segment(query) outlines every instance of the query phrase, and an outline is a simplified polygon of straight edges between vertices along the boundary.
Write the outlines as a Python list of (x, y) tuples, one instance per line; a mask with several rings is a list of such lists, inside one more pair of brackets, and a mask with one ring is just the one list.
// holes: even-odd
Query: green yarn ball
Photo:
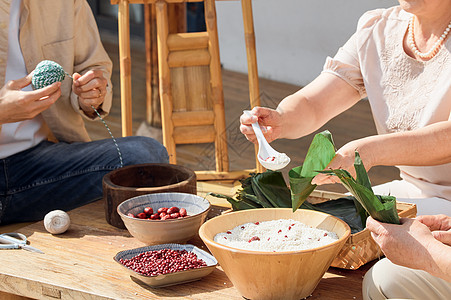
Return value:
[(32, 80), (32, 84), (35, 89), (39, 89), (45, 87), (54, 83), (58, 81), (62, 82), (64, 80), (66, 73), (62, 67), (62, 66), (57, 63), (53, 61), (48, 60), (44, 60), (38, 64), (33, 72)]

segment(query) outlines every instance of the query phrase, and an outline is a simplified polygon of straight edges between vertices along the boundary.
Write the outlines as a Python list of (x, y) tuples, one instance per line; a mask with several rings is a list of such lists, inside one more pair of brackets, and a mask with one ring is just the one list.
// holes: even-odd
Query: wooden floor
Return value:
[[(247, 74), (243, 74), (223, 69), (223, 80), (228, 147), (231, 170), (251, 169), (255, 167), (254, 151), (253, 145), (245, 139), (239, 131), (239, 117), (244, 109), (249, 109), (249, 100)], [(332, 133), (337, 148), (354, 139), (372, 135), (376, 132), (369, 105), (367, 101), (361, 101), (346, 112), (332, 120), (317, 132), (327, 129)], [(132, 45), (132, 89), (133, 133), (135, 134), (141, 124), (145, 123), (145, 63), (144, 43), (134, 41)], [(177, 163), (188, 167), (194, 170), (214, 170), (213, 145), (207, 144), (199, 144), (197, 145), (183, 145), (177, 146)], [(120, 94), (118, 48), (115, 40), (110, 38), (104, 40), (104, 45), (114, 63), (112, 80), (114, 93), (113, 106), (110, 115), (105, 119), (115, 137), (121, 136), (120, 112)], [(298, 90), (299, 86), (260, 78), (260, 88), (262, 105), (275, 108), (278, 102), (286, 96)], [(283, 172), (285, 177), (289, 169), (302, 163), (314, 134), (295, 140), (280, 140), (272, 143), (273, 147), (279, 151), (287, 153), (293, 160)], [(383, 183), (399, 177), (397, 169), (393, 167), (376, 167), (368, 172), (373, 185)], [(92, 139), (110, 138), (102, 122), (86, 122)], [(344, 191), (341, 185), (321, 186), (323, 190), (340, 192)]]

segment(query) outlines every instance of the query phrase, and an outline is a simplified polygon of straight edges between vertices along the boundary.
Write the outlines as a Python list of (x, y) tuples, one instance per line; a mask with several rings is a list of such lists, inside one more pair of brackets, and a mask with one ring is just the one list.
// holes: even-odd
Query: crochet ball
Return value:
[(45, 60), (39, 63), (36, 67), (33, 72), (32, 79), (32, 84), (35, 89), (39, 89), (45, 87), (54, 83), (58, 81), (62, 82), (65, 77), (65, 72), (63, 68), (57, 63), (53, 61)]

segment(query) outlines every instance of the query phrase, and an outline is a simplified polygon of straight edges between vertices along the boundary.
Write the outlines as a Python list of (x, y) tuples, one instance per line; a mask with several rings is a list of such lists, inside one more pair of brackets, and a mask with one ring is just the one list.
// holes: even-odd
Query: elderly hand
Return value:
[(97, 109), (103, 102), (106, 94), (107, 79), (105, 79), (101, 70), (91, 70), (83, 75), (76, 73), (73, 74), (73, 82), (72, 89), (75, 94), (78, 95), (79, 104), (81, 108), (86, 114), (90, 116), (96, 115), (91, 106)]
[(451, 217), (444, 215), (427, 215), (423, 216), (419, 216), (415, 219), (427, 226), (432, 231), (432, 235), (439, 241), (451, 247)]
[(41, 89), (30, 91), (22, 91), (23, 88), (31, 84), (32, 75), (30, 74), (20, 79), (8, 81), (0, 90), (0, 124), (17, 122), (31, 119), (43, 111), (49, 108), (53, 103), (57, 101), (61, 94), (61, 82), (56, 82)]
[(369, 216), (366, 224), (366, 228), (371, 231), (371, 235), (388, 259), (394, 263), (402, 266), (429, 271), (432, 271), (438, 268), (431, 254), (432, 249), (439, 243), (434, 237), (428, 227), (424, 224), (417, 220), (405, 218), (400, 218), (401, 225), (382, 223), (375, 220)]
[[(354, 179), (356, 176), (354, 165), (355, 157), (355, 152), (359, 147), (359, 139), (348, 143), (338, 150), (336, 154), (332, 160), (327, 166), (324, 170), (337, 169), (343, 169), (349, 172)], [(312, 183), (317, 185), (328, 184), (339, 183), (340, 181), (338, 177), (333, 175), (323, 174), (320, 173), (313, 178)], [(364, 161), (365, 155), (359, 152), (365, 167), (367, 171), (371, 166), (368, 162), (368, 164)]]
[(254, 107), (251, 112), (252, 117), (247, 116), (246, 114), (242, 114), (240, 118), (240, 131), (245, 135), (247, 139), (253, 143), (257, 143), (256, 137), (252, 128), (252, 123), (258, 122), (261, 127), (265, 137), (269, 143), (275, 140), (280, 137), (282, 124), (282, 118), (279, 112), (273, 109), (262, 107)]

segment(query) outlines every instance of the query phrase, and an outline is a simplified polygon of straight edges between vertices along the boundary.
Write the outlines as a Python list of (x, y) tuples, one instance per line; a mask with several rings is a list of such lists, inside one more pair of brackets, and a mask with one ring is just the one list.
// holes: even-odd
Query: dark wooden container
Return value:
[(117, 212), (117, 206), (124, 201), (133, 197), (146, 194), (168, 192), (180, 192), (193, 194), (197, 194), (196, 177), (195, 172), (185, 167), (171, 164), (142, 164), (128, 166), (112, 171), (104, 176), (103, 181), (103, 196), (105, 207), (106, 220), (110, 224), (118, 228), (125, 229), (125, 225)]

